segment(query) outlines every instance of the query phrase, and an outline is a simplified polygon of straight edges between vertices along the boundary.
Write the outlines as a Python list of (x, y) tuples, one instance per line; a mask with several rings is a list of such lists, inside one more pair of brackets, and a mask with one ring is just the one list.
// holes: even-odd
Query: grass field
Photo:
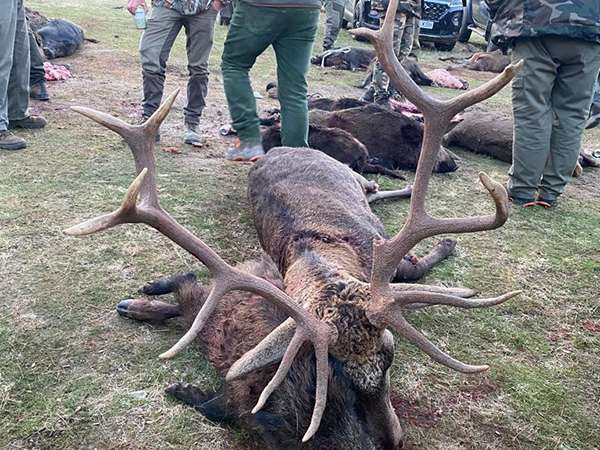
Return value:
[[(31, 0), (27, 5), (49, 16), (69, 18), (85, 27), (88, 37), (100, 40), (61, 62), (71, 65), (75, 78), (50, 85), (51, 103), (33, 105), (33, 112), (44, 114), (51, 122), (44, 132), (22, 133), (31, 145), (25, 153), (0, 153), (0, 449), (259, 449), (253, 438), (242, 431), (213, 424), (163, 395), (164, 386), (180, 379), (207, 387), (220, 383), (202, 355), (191, 350), (166, 363), (156, 357), (178, 339), (181, 329), (138, 324), (118, 317), (113, 306), (150, 279), (183, 270), (204, 270), (188, 254), (155, 232), (140, 225), (130, 225), (84, 239), (68, 238), (60, 230), (92, 216), (115, 208), (133, 176), (133, 164), (124, 143), (113, 134), (69, 111), (70, 105), (92, 106), (132, 121), (139, 113), (141, 75), (137, 54), (139, 33), (117, 0)], [(514, 209), (508, 223), (498, 231), (460, 236), (458, 256), (439, 266), (428, 276), (426, 282), (478, 288), (485, 296), (523, 288), (524, 294), (505, 305), (482, 311), (458, 311), (442, 308), (414, 314), (410, 320), (446, 351), (468, 362), (488, 362), (492, 369), (484, 375), (462, 376), (438, 365), (398, 338), (392, 385), (407, 406), (402, 419), (411, 447), (417, 449), (600, 449), (600, 171), (589, 169), (571, 184), (556, 211)], [(229, 122), (218, 66), (226, 29), (217, 27), (211, 62), (211, 88), (203, 128), (208, 140), (204, 149), (181, 147), (183, 94), (163, 129), (162, 151), (157, 152), (163, 206), (231, 262), (241, 261), (260, 252), (245, 196), (246, 166), (227, 163), (221, 158), (228, 143), (217, 134), (218, 126)], [(456, 149), (463, 160), (459, 172), (433, 177), (430, 208), (439, 215), (466, 215), (490, 210), (489, 202), (475, 178), (482, 169), (498, 180), (504, 180), (508, 165)], [(309, 89), (329, 95), (357, 95), (361, 74), (311, 68)], [(167, 92), (186, 83), (185, 46), (180, 36), (170, 60)], [(375, 207), (390, 233), (400, 228), (408, 204), (389, 203)], [(266, 53), (253, 69), (256, 90), (262, 91), (275, 72), (273, 54)], [(506, 89), (479, 107), (510, 112), (510, 90)], [(425, 67), (443, 66), (438, 53), (425, 49), (420, 54)], [(586, 147), (600, 147), (600, 131), (585, 133)], [(473, 86), (490, 76), (465, 72)], [(386, 187), (402, 186), (389, 180), (378, 180)], [(455, 94), (435, 88), (438, 95)], [(345, 32), (343, 43), (353, 43)], [(264, 99), (260, 107), (273, 105)]]

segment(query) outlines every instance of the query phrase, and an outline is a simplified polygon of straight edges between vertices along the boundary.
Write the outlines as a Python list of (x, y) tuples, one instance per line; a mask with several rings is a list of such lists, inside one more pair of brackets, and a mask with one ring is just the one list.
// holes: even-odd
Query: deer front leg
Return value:
[(447, 258), (448, 256), (452, 255), (456, 246), (456, 241), (452, 239), (444, 239), (436, 244), (428, 254), (420, 258), (409, 254), (402, 261), (397, 269), (394, 281), (398, 282), (405, 281), (414, 281), (423, 277), (433, 266)]

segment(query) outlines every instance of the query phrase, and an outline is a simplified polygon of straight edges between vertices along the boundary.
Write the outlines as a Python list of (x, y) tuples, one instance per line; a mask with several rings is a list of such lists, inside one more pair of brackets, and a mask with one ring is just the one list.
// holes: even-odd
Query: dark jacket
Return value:
[[(402, 13), (420, 18), (422, 10), (422, 0), (401, 0), (398, 4), (397, 13)], [(389, 4), (389, 0), (371, 0), (371, 9), (382, 11), (386, 11)]]
[(321, 9), (321, 0), (237, 0), (239, 1), (243, 1), (251, 5), (256, 6), (263, 7), (286, 8), (304, 8)]
[(600, 0), (485, 0), (490, 9), (490, 15), (493, 21), (491, 32), (491, 40), (502, 49), (506, 49), (511, 46), (513, 41), (520, 37), (529, 37), (553, 35), (600, 43)]

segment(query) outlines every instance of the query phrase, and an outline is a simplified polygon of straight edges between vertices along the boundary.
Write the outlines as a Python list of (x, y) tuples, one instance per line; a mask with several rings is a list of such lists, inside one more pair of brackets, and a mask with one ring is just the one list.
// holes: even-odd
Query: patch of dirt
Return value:
[(477, 384), (466, 384), (462, 386), (455, 392), (445, 397), (439, 397), (434, 400), (428, 405), (424, 405), (417, 400), (404, 398), (393, 392), (391, 396), (392, 405), (401, 422), (409, 424), (416, 427), (428, 429), (436, 426), (439, 421), (446, 415), (461, 408), (464, 403), (480, 402), (492, 396), (498, 389), (497, 385), (487, 380)]
[(592, 333), (600, 333), (600, 320), (591, 320), (591, 319), (583, 322), (582, 327), (586, 330)]

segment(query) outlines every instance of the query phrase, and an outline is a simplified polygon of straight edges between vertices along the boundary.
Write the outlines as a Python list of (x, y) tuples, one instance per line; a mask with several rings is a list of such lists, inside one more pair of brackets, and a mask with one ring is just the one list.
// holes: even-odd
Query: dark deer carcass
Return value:
[[(514, 123), (511, 117), (492, 111), (473, 111), (462, 114), (462, 118), (445, 136), (443, 142), (447, 147), (459, 146), (480, 154), (486, 155), (507, 163), (512, 163), (513, 131)], [(573, 175), (580, 175), (583, 167), (600, 167), (600, 160), (582, 151), (579, 156), (579, 163)]]
[[(178, 223), (159, 205), (153, 149), (154, 135), (176, 97), (172, 96), (144, 125), (131, 126), (111, 116), (81, 107), (76, 110), (120, 133), (133, 150), (138, 176), (128, 189), (120, 209), (66, 230), (69, 235), (85, 235), (126, 223), (147, 223), (202, 261), (212, 275), (212, 285), (202, 288), (186, 275), (148, 286), (147, 294), (177, 290), (182, 304), (164, 306), (162, 317), (197, 313), (186, 335), (161, 358), (172, 358), (198, 337), (203, 338), (216, 355), (221, 355), (220, 371), (227, 371), (224, 396), (209, 397), (189, 385), (174, 385), (169, 391), (217, 419), (234, 416), (261, 433), (267, 448), (338, 449), (398, 449), (401, 445), (401, 428), (390, 402), (389, 368), (393, 357), (393, 330), (440, 363), (465, 373), (485, 371), (488, 366), (470, 366), (448, 356), (406, 321), (403, 311), (440, 304), (466, 308), (493, 306), (504, 301), (516, 293), (489, 299), (464, 299), (473, 291), (392, 282), (413, 269), (409, 251), (420, 241), (440, 234), (475, 232), (497, 228), (507, 220), (508, 202), (505, 189), (482, 173), (481, 180), (493, 198), (497, 212), (488, 216), (454, 219), (437, 219), (427, 214), (425, 198), (442, 135), (452, 117), (465, 108), (492, 95), (509, 82), (517, 68), (510, 66), (504, 74), (475, 90), (444, 103), (428, 97), (412, 83), (395, 58), (392, 44), (393, 14), (388, 15), (381, 32), (360, 31), (372, 39), (394, 85), (425, 113), (425, 140), (408, 217), (399, 234), (388, 239), (379, 220), (370, 212), (365, 193), (370, 186), (347, 167), (315, 150), (278, 148), (254, 166), (249, 178), (249, 194), (259, 238), (266, 253), (274, 259), (232, 267), (200, 239)], [(119, 306), (125, 312), (161, 310), (161, 304), (134, 300)], [(389, 7), (396, 10), (398, 0), (392, 0)]]
[[(369, 153), (371, 163), (380, 165), (393, 170), (401, 169), (408, 170), (415, 170), (419, 159), (423, 137), (423, 125), (419, 122), (402, 114), (374, 104), (369, 104), (364, 106), (336, 111), (330, 111), (314, 110), (310, 112), (310, 124), (316, 126), (334, 128), (339, 128), (348, 132), (366, 146)], [(437, 160), (433, 170), (441, 173), (454, 171), (459, 167), (447, 151), (441, 148), (437, 156)]]
[[(388, 168), (380, 165), (371, 163), (369, 153), (366, 147), (349, 133), (339, 128), (330, 128), (317, 126), (311, 124), (309, 127), (309, 134), (308, 141), (310, 148), (318, 150), (347, 165), (354, 170), (360, 173), (370, 173), (386, 175), (395, 178), (404, 179), (400, 172)], [(281, 146), (281, 129), (277, 124), (266, 129), (262, 135), (262, 143), (265, 151)]]
[(318, 109), (316, 110), (331, 111), (335, 111), (347, 109), (357, 107), (364, 106), (368, 104), (367, 102), (357, 99), (349, 97), (343, 97), (334, 99), (330, 98), (314, 96), (308, 99), (308, 106), (309, 110)]

